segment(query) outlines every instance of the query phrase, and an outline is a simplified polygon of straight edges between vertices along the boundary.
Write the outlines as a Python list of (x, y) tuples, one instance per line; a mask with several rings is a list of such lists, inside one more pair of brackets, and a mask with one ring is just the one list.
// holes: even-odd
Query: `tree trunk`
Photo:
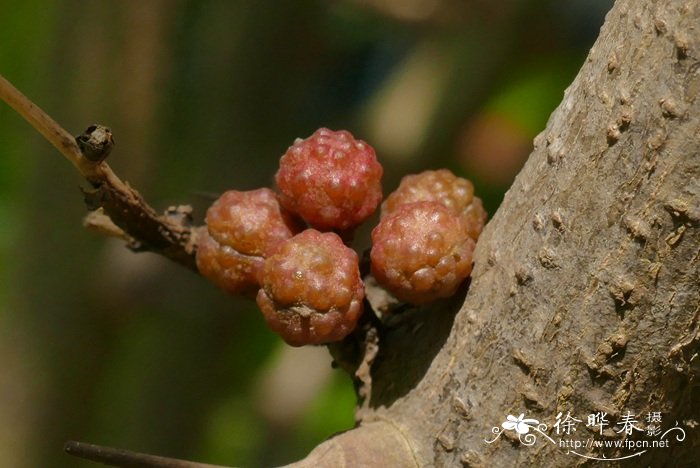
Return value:
[[(295, 466), (383, 465), (390, 466), (571, 466), (586, 463), (586, 457), (630, 458), (636, 466), (696, 466), (700, 439), (700, 393), (698, 389), (700, 337), (700, 38), (700, 4), (693, 0), (619, 0), (609, 13), (599, 37), (575, 81), (535, 142), (532, 154), (478, 243), (472, 282), (466, 297), (408, 313), (399, 326), (380, 332), (378, 353), (371, 364), (371, 393), (358, 413), (359, 427), (325, 442)], [(576, 440), (660, 440), (637, 429), (628, 435), (623, 429), (625, 416), (634, 416), (636, 428), (647, 429), (649, 413), (661, 413), (660, 431), (678, 427), (664, 436), (670, 448), (575, 448), (559, 445)], [(531, 422), (528, 435), (501, 427), (507, 415), (522, 415), (547, 425), (546, 429)], [(606, 413), (608, 427), (587, 427), (588, 415)], [(579, 421), (570, 435), (563, 433), (568, 413)], [(618, 466), (626, 462), (588, 462), (595, 466)], [(559, 412), (561, 425), (554, 427)]]

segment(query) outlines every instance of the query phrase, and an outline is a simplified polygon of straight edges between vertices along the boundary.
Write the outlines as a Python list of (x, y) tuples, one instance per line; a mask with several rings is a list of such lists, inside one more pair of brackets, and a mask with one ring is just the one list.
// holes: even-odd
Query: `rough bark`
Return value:
[[(478, 243), (472, 283), (466, 298), (412, 313), (400, 326), (380, 333), (379, 350), (372, 364), (371, 396), (359, 413), (360, 426), (325, 442), (295, 466), (353, 466), (360, 460), (379, 466), (574, 466), (587, 461), (543, 440), (528, 448), (507, 433), (491, 445), (485, 442), (508, 415), (525, 415), (551, 425), (560, 411), (581, 418), (575, 438), (594, 436), (585, 426), (585, 415), (604, 410), (613, 423), (629, 411), (640, 418), (649, 411), (662, 412), (664, 429), (678, 423), (687, 436), (667, 449), (651, 449), (631, 462), (638, 466), (696, 466), (700, 439), (700, 393), (698, 388), (700, 337), (700, 29), (700, 3), (689, 0), (619, 0), (608, 15), (600, 35), (581, 70), (543, 132), (535, 139), (534, 150)], [(619, 457), (632, 451), (583, 448), (581, 455)], [(592, 465), (617, 466), (627, 462), (587, 462)], [(622, 436), (608, 429), (604, 438), (618, 439)]]

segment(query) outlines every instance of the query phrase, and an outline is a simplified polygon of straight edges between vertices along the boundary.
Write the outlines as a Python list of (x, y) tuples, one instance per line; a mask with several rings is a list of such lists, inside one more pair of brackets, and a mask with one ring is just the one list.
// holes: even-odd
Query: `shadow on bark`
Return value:
[(406, 316), (397, 327), (383, 329), (380, 333), (380, 347), (372, 367), (373, 387), (369, 406), (373, 408), (384, 406), (391, 406), (393, 402), (415, 388), (422, 379), (435, 357), (442, 348), (452, 328), (454, 319), (464, 301), (466, 294), (466, 287), (463, 291), (451, 298), (423, 307), (412, 309), (402, 313)]

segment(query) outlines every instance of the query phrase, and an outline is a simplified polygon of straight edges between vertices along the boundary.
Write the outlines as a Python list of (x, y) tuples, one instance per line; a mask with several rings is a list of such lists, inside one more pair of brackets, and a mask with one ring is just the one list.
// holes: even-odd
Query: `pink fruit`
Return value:
[(438, 202), (432, 201), (425, 201), (399, 205), (389, 214), (383, 217), (377, 227), (372, 231), (371, 269), (376, 281), (402, 301), (414, 304), (422, 304), (453, 295), (459, 286), (469, 275), (472, 269), (472, 257), (475, 243), (471, 236), (465, 219)]
[(259, 272), (263, 264), (265, 256), (280, 242), (290, 238), (301, 229), (299, 222), (289, 213), (281, 207), (274, 192), (269, 189), (263, 188), (257, 190), (241, 192), (232, 190), (226, 192), (210, 206), (207, 212), (206, 218), (207, 228), (200, 233), (198, 241), (197, 264), (200, 273), (223, 289), (233, 294), (249, 294), (257, 292)]
[(272, 255), (266, 260), (262, 271), (261, 286), (257, 296), (257, 302), (269, 326), (292, 346), (327, 343), (341, 340), (353, 330), (363, 310), (364, 287), (360, 277), (357, 253), (345, 246), (339, 236), (334, 233), (321, 233), (313, 229), (308, 229), (280, 244)]
[(367, 143), (355, 139), (348, 131), (333, 131), (322, 127), (305, 140), (298, 139), (281, 158), (279, 169), (276, 175), (276, 182), (281, 194), (281, 203), (289, 210), (298, 214), (313, 227), (323, 230), (345, 230), (352, 229), (373, 214), (382, 198), (381, 181), (383, 170), (376, 158), (374, 150)]

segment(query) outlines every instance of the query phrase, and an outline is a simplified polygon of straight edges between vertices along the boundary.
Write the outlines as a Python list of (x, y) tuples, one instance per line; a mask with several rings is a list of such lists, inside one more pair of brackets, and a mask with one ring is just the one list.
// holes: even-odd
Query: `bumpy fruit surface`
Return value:
[(281, 158), (279, 169), (276, 175), (276, 182), (281, 194), (281, 202), (287, 209), (298, 214), (312, 226), (322, 230), (347, 230), (355, 227), (373, 214), (382, 198), (381, 185), (380, 181), (383, 174), (382, 166), (378, 163), (374, 150), (367, 143), (355, 139), (348, 131), (333, 131), (322, 127), (306, 140), (298, 139)]
[(362, 312), (363, 306), (364, 290), (359, 271), (357, 253), (345, 246), (339, 236), (333, 233), (321, 233), (312, 229), (308, 229), (281, 244), (265, 262), (262, 274), (261, 288), (257, 296), (257, 303), (270, 327), (292, 346), (327, 343), (341, 340), (353, 330)]
[(432, 201), (405, 204), (398, 206), (389, 214), (383, 217), (378, 225), (372, 232), (372, 249), (370, 254), (372, 274), (379, 283), (395, 295), (399, 300), (414, 304), (425, 304), (437, 299), (453, 295), (459, 286), (471, 273), (473, 252), (475, 243), (469, 234), (469, 229), (463, 217), (456, 214), (441, 203)]
[(227, 191), (211, 205), (207, 212), (206, 218), (207, 228), (201, 230), (198, 239), (198, 248), (196, 258), (198, 268), (201, 274), (223, 289), (233, 294), (248, 294), (255, 293), (259, 287), (259, 274), (266, 255), (279, 243), (290, 238), (300, 230), (299, 222), (289, 213), (281, 207), (275, 194), (272, 190), (264, 188), (251, 191)]
[(469, 236), (476, 241), (484, 226), (487, 216), (480, 199), (474, 196), (474, 186), (469, 180), (455, 176), (452, 172), (446, 169), (427, 171), (417, 174), (403, 177), (398, 189), (388, 196), (382, 205), (382, 217), (388, 216), (401, 206), (410, 203), (425, 201), (439, 202), (451, 211), (464, 217), (467, 221)]

